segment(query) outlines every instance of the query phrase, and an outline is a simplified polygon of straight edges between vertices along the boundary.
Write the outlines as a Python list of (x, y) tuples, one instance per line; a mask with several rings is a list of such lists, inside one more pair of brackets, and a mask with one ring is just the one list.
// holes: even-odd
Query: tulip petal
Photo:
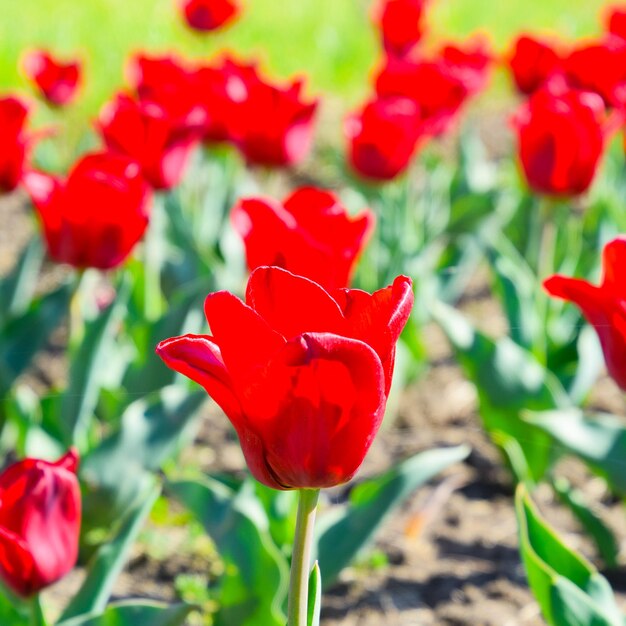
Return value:
[(392, 285), (370, 294), (359, 290), (338, 290), (333, 294), (343, 310), (348, 326), (347, 334), (368, 344), (377, 352), (383, 365), (387, 382), (386, 391), (390, 388), (394, 365), (395, 344), (410, 315), (414, 299), (411, 279), (405, 276), (398, 276)]
[(35, 578), (34, 573), (35, 567), (35, 563), (26, 543), (18, 536), (14, 533), (4, 528), (0, 527), (0, 579), (10, 588), (19, 595), (25, 597), (30, 596), (35, 590), (34, 586), (32, 582)]
[(251, 274), (246, 291), (246, 301), (270, 326), (278, 331), (286, 338), (292, 338), (306, 331), (315, 332), (329, 332), (340, 333), (345, 326), (345, 321), (337, 302), (318, 284), (306, 278), (277, 267), (259, 267)]
[(260, 315), (235, 296), (225, 291), (221, 291), (208, 295), (205, 301), (205, 314), (215, 341), (219, 348), (224, 363), (234, 381), (243, 381), (257, 367), (264, 364), (284, 344), (284, 340), (279, 333), (274, 331)]
[(626, 294), (626, 236), (616, 238), (608, 243), (605, 247), (603, 253), (603, 287), (614, 289), (620, 294)]
[[(265, 459), (277, 481), (285, 488), (319, 488), (332, 486), (348, 481), (358, 469), (373, 440), (382, 420), (386, 400), (384, 376), (379, 358), (373, 350), (363, 342), (328, 333), (306, 333), (288, 342), (262, 373), (244, 392), (242, 402), (250, 427), (263, 441)], [(244, 446), (244, 454), (250, 464), (250, 455)]]
[(238, 421), (241, 411), (239, 402), (233, 391), (231, 378), (223, 362), (219, 347), (210, 337), (189, 334), (184, 336), (176, 337), (162, 341), (158, 344), (156, 351), (168, 367), (190, 378), (202, 386), (230, 419)]

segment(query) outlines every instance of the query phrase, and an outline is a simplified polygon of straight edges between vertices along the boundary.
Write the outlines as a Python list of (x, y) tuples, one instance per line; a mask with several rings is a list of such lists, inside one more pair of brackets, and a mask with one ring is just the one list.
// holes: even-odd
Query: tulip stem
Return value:
[(47, 623), (45, 619), (39, 597), (37, 594), (30, 602), (30, 617), (29, 626), (47, 626)]
[(287, 626), (307, 626), (308, 614), (308, 591), (311, 566), (311, 555), (317, 504), (320, 490), (302, 489), (299, 493), (299, 499), (296, 528), (292, 558), (288, 605), (288, 621)]

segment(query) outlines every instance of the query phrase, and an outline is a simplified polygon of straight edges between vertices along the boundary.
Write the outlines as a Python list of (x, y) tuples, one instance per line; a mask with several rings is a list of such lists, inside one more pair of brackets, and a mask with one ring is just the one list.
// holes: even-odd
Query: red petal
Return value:
[(345, 327), (345, 321), (337, 302), (318, 284), (304, 277), (295, 275), (278, 267), (259, 267), (251, 274), (246, 291), (246, 301), (270, 326), (278, 331), (286, 338), (294, 337), (304, 332), (332, 332), (341, 334)]

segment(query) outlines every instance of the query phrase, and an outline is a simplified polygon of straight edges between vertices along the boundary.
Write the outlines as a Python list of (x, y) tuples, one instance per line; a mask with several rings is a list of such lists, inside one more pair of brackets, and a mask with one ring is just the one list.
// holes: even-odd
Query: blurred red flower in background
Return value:
[(614, 6), (607, 12), (606, 23), (606, 28), (609, 33), (622, 39), (626, 40), (626, 6)]
[(238, 16), (240, 9), (238, 3), (233, 0), (183, 0), (181, 3), (181, 10), (188, 26), (193, 29), (200, 32), (208, 32), (216, 30), (225, 26), (232, 22)]
[(623, 107), (626, 103), (626, 41), (616, 37), (608, 37), (603, 40), (580, 44), (574, 48), (566, 58), (564, 64), (564, 71), (568, 84), (573, 88), (594, 92), (600, 95), (608, 107)]
[(468, 98), (485, 87), (488, 77), (488, 71), (491, 58), (480, 42), (465, 48), (447, 44), (433, 59), (422, 58), (404, 59), (388, 58), (376, 79), (376, 93), (382, 97), (397, 96), (412, 99), (419, 108), (423, 126), (423, 132), (430, 135), (439, 135), (447, 130)]
[(255, 63), (247, 63), (241, 62), (226, 55), (214, 63), (199, 65), (196, 69), (196, 77), (198, 92), (201, 104), (207, 115), (203, 136), (206, 142), (221, 142), (233, 140), (242, 134), (239, 109), (249, 97), (249, 86), (261, 80)]
[(78, 465), (78, 455), (72, 450), (55, 463), (33, 459), (26, 459), (10, 466), (0, 474), (0, 577), (7, 586), (20, 596), (29, 597), (60, 579), (73, 568), (77, 560), (81, 517), (81, 495), (76, 473)]
[(181, 126), (200, 126), (206, 122), (207, 114), (201, 102), (200, 90), (195, 69), (174, 55), (156, 56), (150, 56), (139, 54), (131, 59), (128, 72), (130, 83), (140, 100), (158, 104)]
[(519, 110), (512, 121), (518, 136), (519, 157), (527, 182), (536, 192), (554, 195), (577, 195), (587, 190), (593, 179), (603, 152), (608, 131), (606, 113), (602, 100), (598, 94), (567, 89), (562, 91), (546, 88), (535, 93)]
[(550, 78), (563, 73), (563, 61), (561, 53), (556, 44), (548, 40), (535, 37), (531, 35), (523, 35), (517, 38), (509, 55), (507, 62), (517, 89), (523, 94), (530, 95), (543, 86)]
[(143, 235), (149, 220), (149, 187), (142, 176), (139, 164), (126, 157), (106, 152), (87, 154), (77, 162), (64, 181), (54, 176), (35, 171), (25, 174), (24, 184), (40, 217), (49, 254), (56, 262), (67, 263), (78, 268), (94, 267), (100, 269), (109, 269), (120, 265), (126, 258)]
[(192, 150), (199, 140), (203, 128), (182, 123), (159, 104), (146, 101), (137, 101), (125, 94), (118, 94), (113, 101), (104, 106), (98, 122), (98, 127), (109, 150), (128, 156), (140, 164), (144, 177), (153, 188), (159, 190), (172, 188), (180, 182)]
[(60, 106), (69, 104), (76, 96), (81, 76), (81, 66), (78, 60), (63, 62), (56, 59), (48, 52), (44, 50), (35, 50), (25, 54), (23, 61), (23, 67), (26, 77), (35, 85), (39, 92), (51, 105)]
[(544, 282), (544, 287), (550, 295), (574, 303), (581, 311), (588, 322), (594, 326), (600, 340), (609, 373), (622, 389), (626, 391), (626, 279), (626, 237), (622, 236), (613, 240), (606, 245), (603, 252), (603, 276), (600, 286), (595, 286), (584, 280), (557, 275), (552, 276)]
[(258, 198), (245, 198), (234, 207), (231, 217), (235, 229), (244, 241), (248, 267), (251, 271), (262, 265), (275, 265), (311, 279), (328, 289), (348, 286), (358, 257), (372, 232), (375, 221), (374, 215), (369, 209), (352, 218), (333, 193), (310, 187), (304, 187), (291, 194), (281, 203), (270, 199)]
[(3, 148), (0, 152), (0, 192), (9, 192), (14, 190), (20, 182), (23, 174), (25, 162), (31, 140), (25, 131), (26, 123), (29, 112), (28, 106), (21, 100), (13, 96), (0, 98), (0, 144)]
[(406, 98), (389, 97), (375, 99), (369, 102), (359, 111), (346, 118), (345, 127), (347, 143), (348, 160), (353, 170), (363, 177), (381, 181), (393, 179), (407, 168), (416, 150), (423, 131), (419, 108), (414, 101)]
[(403, 57), (410, 53), (421, 40), (424, 29), (423, 23), (425, 0), (380, 0), (374, 9), (373, 20), (381, 35), (383, 46), (388, 55)]
[(186, 335), (165, 340), (158, 345), (157, 352), (168, 366), (201, 384), (224, 411), (237, 431), (248, 466), (257, 480), (275, 489), (314, 488), (330, 487), (348, 481), (357, 471), (381, 424), (392, 376), (396, 342), (410, 314), (413, 298), (410, 278), (398, 277), (391, 286), (371, 294), (357, 290), (341, 289), (328, 292), (314, 282), (276, 267), (260, 267), (251, 274), (246, 291), (246, 304), (228, 292), (212, 293), (206, 299), (205, 312), (213, 335)]
[(258, 78), (246, 82), (247, 94), (237, 108), (235, 125), (236, 131), (231, 138), (250, 164), (269, 166), (285, 166), (297, 164), (306, 157), (311, 147), (314, 125), (314, 118), (318, 104), (317, 100), (305, 101), (302, 96), (303, 80), (298, 79), (286, 86), (277, 86)]

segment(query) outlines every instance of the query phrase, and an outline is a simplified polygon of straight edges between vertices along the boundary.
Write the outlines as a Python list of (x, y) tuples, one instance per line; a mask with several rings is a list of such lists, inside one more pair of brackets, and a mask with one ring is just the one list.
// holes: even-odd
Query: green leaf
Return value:
[(67, 313), (72, 292), (71, 285), (64, 285), (58, 289), (34, 301), (26, 313), (19, 317), (11, 319), (2, 329), (2, 339), (0, 343), (0, 398), (5, 394), (19, 375), (26, 369), (37, 352), (44, 346), (50, 335), (56, 328)]
[(617, 567), (617, 557), (619, 550), (619, 545), (613, 533), (593, 511), (585, 500), (582, 492), (573, 488), (565, 478), (560, 478), (553, 481), (553, 486), (560, 500), (567, 505), (586, 531), (592, 537), (605, 564), (610, 568)]
[(542, 429), (570, 453), (584, 460), (593, 471), (605, 478), (612, 490), (622, 497), (626, 496), (626, 473), (623, 468), (626, 457), (626, 430), (621, 419), (609, 414), (596, 414), (588, 416), (578, 409), (573, 408), (568, 410), (539, 412), (527, 414), (527, 421)]
[[(507, 337), (494, 341), (476, 330), (463, 315), (439, 302), (431, 310), (454, 348), (458, 360), (465, 374), (475, 385), (478, 393), (480, 413), (486, 429), (498, 444), (502, 438), (517, 440), (526, 460), (526, 465), (534, 481), (540, 480), (554, 460), (555, 454), (549, 437), (540, 429), (521, 418), (522, 410), (546, 410), (571, 405), (568, 396), (554, 375), (539, 364), (532, 354), (515, 343)], [(518, 480), (525, 480), (526, 476), (517, 476)]]
[(37, 284), (37, 279), (43, 259), (43, 246), (39, 237), (34, 237), (26, 247), (23, 252), (13, 272), (0, 282), (0, 321), (10, 318), (18, 317), (27, 311), (32, 301)]
[(179, 604), (168, 606), (160, 603), (127, 601), (112, 604), (100, 615), (90, 615), (64, 620), (56, 626), (183, 626), (187, 617), (196, 607), (185, 604)]
[(192, 440), (196, 430), (198, 410), (207, 398), (205, 391), (189, 392), (181, 386), (165, 387), (160, 393), (136, 401), (127, 408), (122, 417), (119, 429), (103, 441), (84, 458), (81, 464), (80, 476), (87, 489), (84, 495), (85, 523), (87, 527), (107, 526), (118, 518), (136, 497), (141, 488), (147, 471), (156, 471), (184, 445)]
[(90, 562), (87, 569), (87, 576), (80, 589), (62, 614), (62, 621), (79, 616), (103, 613), (109, 599), (116, 580), (123, 569), (131, 549), (144, 523), (161, 491), (161, 486), (153, 479), (147, 483), (144, 491), (122, 521), (113, 538), (108, 542), (100, 547)]
[(324, 585), (328, 586), (333, 583), (343, 568), (349, 565), (356, 555), (373, 537), (376, 531), (392, 512), (405, 501), (412, 492), (445, 468), (464, 459), (469, 453), (469, 448), (464, 446), (426, 451), (409, 458), (378, 477), (364, 481), (352, 490), (348, 504), (342, 508), (331, 509), (329, 513), (320, 517), (317, 528), (317, 557), (324, 575)]
[(189, 509), (202, 524), (214, 543), (225, 564), (225, 573), (221, 582), (219, 596), (220, 609), (215, 617), (215, 626), (259, 626), (284, 626), (286, 619), (282, 609), (286, 597), (288, 582), (288, 567), (285, 559), (271, 539), (267, 517), (254, 493), (252, 485), (245, 483), (237, 494), (218, 481), (206, 477), (196, 481), (179, 481), (168, 483), (168, 490)]
[(541, 518), (530, 499), (524, 486), (519, 484), (516, 495), (516, 509), (520, 538), (520, 551), (531, 589), (540, 606), (546, 621), (552, 626), (624, 626), (624, 620), (620, 613), (608, 582), (582, 557), (564, 545), (553, 529)]
[(101, 381), (105, 374), (108, 355), (111, 350), (116, 328), (123, 318), (129, 294), (129, 284), (125, 281), (117, 291), (115, 300), (94, 320), (87, 323), (83, 337), (76, 351), (70, 354), (71, 358), (68, 387), (63, 397), (62, 408), (65, 441), (69, 445), (77, 445), (81, 451), (87, 450), (87, 438), (101, 386)]
[(308, 599), (308, 603), (307, 607), (308, 611), (307, 626), (319, 626), (320, 622), (322, 590), (322, 583), (321, 574), (318, 561), (315, 561), (309, 578)]

